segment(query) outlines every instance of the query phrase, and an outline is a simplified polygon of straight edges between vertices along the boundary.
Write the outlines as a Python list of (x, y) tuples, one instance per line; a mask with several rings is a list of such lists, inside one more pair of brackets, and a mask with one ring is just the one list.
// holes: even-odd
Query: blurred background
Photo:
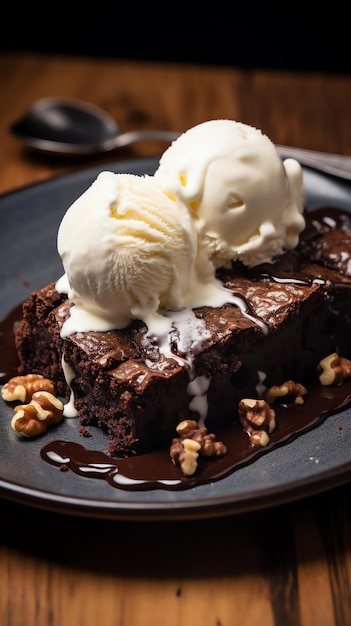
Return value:
[(16, 3), (8, 3), (2, 19), (2, 33), (0, 39), (0, 51), (42, 52), (139, 60), (225, 65), (234, 67), (336, 72), (347, 73), (351, 71), (350, 32), (347, 4), (312, 3), (307, 0), (304, 4), (268, 2), (231, 4), (219, 2), (207, 6), (191, 2), (159, 5), (155, 8), (148, 3), (97, 3), (93, 4), (59, 3), (56, 7), (50, 4), (40, 10), (35, 3), (27, 3), (20, 8)]

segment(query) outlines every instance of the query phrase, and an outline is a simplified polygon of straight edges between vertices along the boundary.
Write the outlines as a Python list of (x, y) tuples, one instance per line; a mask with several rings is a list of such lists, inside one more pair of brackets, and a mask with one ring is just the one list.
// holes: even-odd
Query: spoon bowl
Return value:
[(42, 151), (68, 156), (77, 155), (91, 155), (113, 151), (118, 148), (125, 147), (139, 141), (146, 140), (155, 140), (169, 143), (178, 137), (180, 133), (169, 131), (151, 130), (133, 131), (121, 133), (118, 125), (109, 114), (97, 106), (79, 100), (49, 97), (36, 101), (33, 105), (23, 116), (10, 127), (11, 133), (30, 147)]

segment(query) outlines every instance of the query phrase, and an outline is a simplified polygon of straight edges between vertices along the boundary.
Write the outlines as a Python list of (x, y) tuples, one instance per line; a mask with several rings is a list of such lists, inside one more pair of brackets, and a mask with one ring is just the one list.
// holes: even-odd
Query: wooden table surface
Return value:
[[(253, 626), (348, 626), (351, 622), (351, 492), (349, 484), (302, 500), (259, 511), (221, 518), (180, 521), (131, 522), (78, 517), (31, 508), (20, 503), (0, 500), (0, 626), (142, 626)], [(64, 159), (31, 153), (9, 134), (8, 127), (35, 99), (53, 95), (85, 99), (106, 109), (120, 124), (121, 129), (160, 128), (181, 131), (207, 119), (223, 117), (235, 119), (261, 128), (276, 143), (351, 154), (351, 76), (298, 72), (239, 70), (233, 68), (184, 65), (11, 53), (0, 55), (0, 194), (62, 174), (101, 164), (102, 169), (111, 161), (159, 155), (160, 144), (144, 142), (109, 156), (92, 159)]]

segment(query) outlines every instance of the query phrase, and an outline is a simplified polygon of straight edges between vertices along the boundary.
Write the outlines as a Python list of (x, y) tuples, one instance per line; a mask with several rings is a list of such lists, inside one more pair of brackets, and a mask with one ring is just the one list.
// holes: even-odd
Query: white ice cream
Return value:
[(187, 206), (199, 236), (198, 263), (209, 258), (215, 267), (230, 266), (232, 260), (239, 260), (248, 266), (271, 261), (273, 257), (297, 246), (300, 232), (304, 229), (302, 168), (293, 158), (282, 162), (272, 141), (258, 129), (232, 120), (208, 120), (190, 129), (180, 136), (163, 154), (154, 177), (162, 189), (172, 198), (176, 198)]
[(57, 283), (58, 291), (66, 291), (74, 306), (64, 328), (64, 335), (81, 330), (104, 330), (126, 327), (134, 318), (148, 320), (151, 324), (159, 309), (178, 309), (183, 303), (190, 289), (193, 265), (197, 250), (195, 233), (187, 209), (175, 200), (171, 200), (156, 184), (153, 177), (107, 172), (101, 173), (89, 188), (74, 202), (65, 215), (59, 227), (57, 244), (66, 274)]
[(65, 273), (56, 285), (57, 290), (66, 293), (74, 305), (70, 310), (70, 316), (63, 325), (62, 337), (76, 332), (101, 331), (127, 327), (132, 319), (144, 320), (151, 334), (165, 337), (176, 319), (180, 325), (180, 317), (174, 313), (182, 309), (182, 327), (191, 324), (194, 336), (197, 332), (192, 322), (197, 323), (191, 309), (204, 305), (220, 306), (227, 302), (231, 302), (245, 309), (245, 304), (223, 287), (215, 277), (214, 267), (207, 258), (198, 264), (198, 240), (196, 230), (186, 206), (165, 194), (152, 176), (138, 176), (130, 174), (117, 174), (106, 171), (101, 173), (93, 183), (70, 207), (63, 218), (59, 227), (57, 243)]
[[(183, 134), (164, 152), (154, 177), (102, 172), (88, 189), (69, 208), (60, 224), (57, 242), (65, 273), (57, 284), (57, 290), (67, 293), (73, 305), (62, 330), (63, 336), (82, 331), (102, 331), (125, 327), (134, 319), (144, 320), (152, 335), (167, 337), (171, 325), (191, 326), (193, 335), (197, 333), (193, 323), (199, 324), (191, 310), (201, 306), (220, 306), (227, 302), (235, 303), (247, 316), (246, 303), (224, 288), (215, 276), (216, 268), (238, 260), (249, 266), (268, 261), (285, 250), (295, 247), (305, 223), (302, 213), (302, 169), (297, 161), (288, 158), (283, 164), (271, 140), (255, 128), (229, 120), (213, 120), (194, 127)], [(181, 311), (182, 323), (175, 313)]]

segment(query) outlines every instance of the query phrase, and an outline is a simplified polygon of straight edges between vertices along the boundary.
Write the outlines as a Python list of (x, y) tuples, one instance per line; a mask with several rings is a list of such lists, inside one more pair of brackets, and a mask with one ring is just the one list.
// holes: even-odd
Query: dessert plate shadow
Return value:
[[(124, 491), (111, 487), (107, 482), (92, 478), (83, 478), (70, 471), (64, 472), (40, 459), (40, 450), (44, 444), (54, 439), (66, 439), (82, 444), (87, 448), (103, 450), (107, 447), (105, 436), (99, 429), (93, 429), (93, 436), (84, 440), (78, 431), (77, 420), (68, 419), (36, 440), (20, 438), (10, 425), (13, 410), (0, 397), (0, 496), (24, 504), (60, 513), (110, 519), (152, 521), (210, 518), (256, 510), (310, 496), (345, 483), (351, 479), (351, 409), (330, 416), (317, 428), (301, 435), (288, 444), (262, 455), (252, 463), (217, 482), (184, 491)], [(93, 181), (101, 170), (101, 166), (54, 178), (45, 182), (24, 187), (0, 197), (1, 242), (0, 251), (0, 276), (2, 296), (0, 302), (0, 319), (3, 319), (33, 291), (60, 277), (63, 270), (56, 248), (56, 237), (59, 224), (68, 207)], [(307, 209), (322, 206), (335, 206), (351, 211), (351, 183), (304, 168), (305, 202)], [(141, 159), (109, 164), (108, 169), (117, 172), (140, 174), (153, 174), (158, 164), (157, 159)]]

